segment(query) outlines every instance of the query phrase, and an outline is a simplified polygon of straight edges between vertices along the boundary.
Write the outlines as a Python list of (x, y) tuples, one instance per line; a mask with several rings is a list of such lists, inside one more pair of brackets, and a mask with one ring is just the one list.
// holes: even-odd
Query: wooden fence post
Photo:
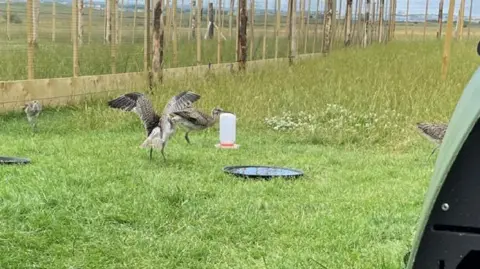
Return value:
[(344, 38), (344, 44), (345, 46), (349, 46), (351, 44), (352, 32), (351, 26), (352, 24), (352, 10), (353, 0), (347, 0), (345, 17), (345, 21)]
[(118, 12), (119, 0), (113, 0), (115, 5), (115, 9), (113, 10), (112, 11), (112, 16), (114, 16), (114, 23), (112, 24), (114, 28), (115, 36), (112, 36), (112, 40), (117, 44), (119, 44), (120, 28), (120, 23), (119, 16)]
[(440, 0), (439, 5), (438, 22), (439, 26), (439, 30), (437, 32), (437, 39), (441, 39), (442, 34), (443, 18), (443, 10), (444, 0)]
[(201, 16), (202, 10), (202, 1), (200, 0), (198, 0), (197, 5), (197, 11), (195, 24), (196, 34), (195, 32), (196, 40), (196, 45), (197, 61), (197, 65), (200, 65), (201, 63), (201, 37), (200, 28), (202, 20), (202, 14)]
[(423, 37), (424, 42), (426, 38), (426, 31), (428, 19), (428, 12), (429, 4), (429, 0), (426, 0), (425, 12), (424, 19)]
[(35, 46), (33, 34), (33, 23), (34, 25), (33, 16), (33, 1), (36, 1), (34, 0), (27, 0), (27, 38), (28, 42), (27, 57), (27, 67), (28, 79), (34, 79), (34, 54)]
[(104, 31), (105, 35), (104, 39), (104, 43), (108, 44), (111, 42), (112, 38), (111, 37), (112, 29), (112, 25), (111, 6), (111, 1), (116, 1), (114, 0), (105, 0), (106, 4), (105, 9), (105, 24)]
[(236, 21), (236, 40), (235, 45), (236, 43), (235, 52), (236, 50), (235, 58), (236, 60), (234, 61), (238, 62), (239, 60), (239, 52), (238, 54), (239, 48), (239, 36), (240, 27), (239, 29), (240, 21), (240, 13), (241, 9), (240, 2), (239, 2), (237, 8), (237, 14), (235, 19)]
[(463, 36), (464, 16), (465, 6), (465, 0), (460, 0), (459, 15), (458, 13), (457, 26), (458, 28), (456, 34), (458, 39), (461, 40), (462, 40)]
[(472, 14), (473, 8), (473, 0), (471, 0), (470, 3), (469, 17), (468, 24), (468, 30), (467, 37), (468, 41), (470, 39), (471, 31)]
[(72, 2), (72, 23), (71, 28), (73, 40), (73, 77), (77, 77), (79, 73), (78, 56), (78, 43), (79, 39), (78, 32), (78, 22), (79, 24), (78, 17), (78, 9), (79, 1), (75, 0), (73, 1)]
[(178, 63), (178, 52), (177, 37), (178, 39), (177, 30), (176, 18), (177, 4), (177, 0), (172, 0), (172, 28), (173, 26), (172, 33), (172, 63), (173, 67), (177, 67)]
[(295, 10), (295, 0), (288, 0), (288, 49), (288, 53), (289, 65), (293, 64), (293, 60), (295, 51), (296, 39), (294, 34), (295, 30), (295, 23), (296, 25), (295, 15), (296, 11)]
[(214, 11), (213, 2), (209, 2), (211, 3), (208, 3), (208, 15), (209, 19), (208, 28), (208, 39), (213, 39), (214, 33), (214, 25), (215, 20)]
[[(224, 0), (219, 0), (220, 4), (219, 5), (220, 19), (220, 23), (219, 27), (223, 29), (224, 28), (225, 20), (225, 14), (224, 5), (225, 5), (222, 1)], [(220, 32), (222, 31), (220, 30), (219, 30)], [(224, 39), (226, 39), (225, 37)]]
[(196, 39), (196, 31), (197, 29), (196, 24), (196, 20), (197, 16), (196, 15), (197, 11), (196, 2), (195, 0), (192, 0), (191, 3), (190, 21), (191, 33), (192, 34), (190, 34), (193, 39)]
[(395, 26), (395, 21), (396, 3), (395, 5), (396, 0), (390, 0), (390, 10), (388, 28), (388, 41), (390, 41), (394, 38)]
[(396, 18), (397, 4), (397, 0), (392, 1), (394, 2), (393, 13), (392, 30), (392, 38), (395, 38), (396, 26)]
[(121, 44), (122, 42), (123, 33), (123, 29), (124, 11), (124, 0), (121, 0), (120, 18), (119, 30), (118, 33), (118, 43)]
[(453, 17), (455, 5), (455, 0), (450, 0), (448, 14), (447, 26), (445, 42), (444, 43), (444, 47), (442, 61), (442, 79), (446, 81), (449, 62), (450, 55), (451, 43), (453, 33)]
[(32, 15), (33, 19), (33, 41), (36, 47), (38, 44), (38, 29), (39, 25), (40, 7), (40, 0), (34, 0), (33, 3), (33, 11)]
[[(354, 16), (353, 14), (352, 17), (355, 16), (355, 22), (352, 27), (351, 42), (352, 44), (352, 40), (354, 42), (357, 36), (357, 32), (362, 20), (361, 15), (362, 17), (361, 11), (362, 5), (360, 4), (361, 0), (355, 0), (355, 9), (356, 11)], [(326, 6), (327, 4), (325, 1), (325, 9), (326, 11)], [(327, 16), (324, 16), (324, 25), (325, 23), (325, 17)]]
[(153, 78), (153, 82), (154, 86), (157, 82), (162, 82), (163, 62), (163, 53), (164, 53), (163, 49), (164, 35), (162, 9), (162, 4), (163, 0), (157, 0), (154, 8), (153, 27), (153, 35), (152, 39), (153, 43), (152, 71)]
[(385, 0), (380, 0), (379, 15), (379, 24), (378, 37), (378, 41), (380, 44), (383, 40), (384, 26), (384, 14), (385, 4)]
[(410, 1), (408, 0), (406, 2), (406, 7), (405, 24), (405, 36), (408, 36), (409, 18), (408, 18), (409, 16), (409, 5)]
[(163, 47), (164, 51), (169, 45), (169, 40), (170, 42), (172, 36), (171, 33), (172, 29), (171, 28), (172, 13), (172, 9), (170, 5), (170, 0), (163, 0), (165, 1), (162, 5), (162, 13), (163, 11), (162, 18), (162, 26), (164, 34)]
[(230, 4), (229, 19), (229, 34), (230, 40), (233, 36), (233, 29), (232, 31), (233, 27), (232, 28), (233, 24), (233, 13), (235, 0), (230, 0)]
[(89, 14), (88, 31), (88, 44), (91, 44), (92, 25), (92, 20), (93, 4), (93, 0), (89, 0)]
[(55, 42), (56, 36), (56, 0), (53, 0), (52, 3), (52, 42)]
[(364, 33), (363, 37), (363, 41), (362, 44), (364, 48), (366, 48), (368, 44), (369, 31), (370, 21), (370, 12), (371, 0), (366, 0), (365, 20), (364, 28), (363, 33)]
[(325, 17), (324, 34), (323, 47), (322, 52), (324, 55), (328, 54), (330, 50), (332, 29), (332, 20), (333, 4), (333, 0), (327, 0), (327, 7)]
[(180, 17), (179, 21), (180, 21), (178, 26), (180, 29), (183, 25), (184, 8), (184, 0), (181, 0), (181, 6)]
[(138, 0), (135, 0), (134, 9), (133, 25), (132, 30), (132, 44), (135, 44), (135, 38), (136, 26), (137, 16), (137, 12)]
[(331, 24), (330, 43), (330, 51), (335, 45), (336, 35), (337, 25), (336, 7), (337, 5), (336, 1), (338, 0), (333, 0), (332, 3), (332, 9), (331, 14), (332, 12), (331, 19)]
[(264, 60), (265, 60), (266, 54), (266, 46), (267, 34), (267, 30), (268, 10), (268, 0), (265, 0), (264, 3), (264, 28), (263, 41), (262, 58)]
[[(342, 11), (342, 5), (345, 0), (339, 2), (338, 9), (337, 9), (337, 5), (334, 0), (335, 14), (335, 18), (336, 16), (335, 22), (336, 20), (335, 31), (335, 35), (334, 35), (336, 38), (338, 30), (336, 29), (340, 29), (339, 32), (341, 33), (343, 28), (340, 27), (342, 22), (342, 17), (341, 19)], [(343, 24), (345, 24), (345, 20), (343, 20)], [(338, 10), (338, 19), (337, 16), (337, 12)], [(337, 38), (334, 39), (337, 40)], [(343, 26), (344, 28), (344, 25)]]
[(83, 11), (84, 7), (83, 0), (73, 0), (77, 2), (77, 23), (76, 21), (77, 27), (77, 36), (76, 36), (78, 39), (78, 46), (82, 46), (83, 44)]
[(370, 4), (370, 12), (369, 31), (369, 35), (368, 37), (369, 41), (367, 41), (371, 44), (373, 40), (375, 32), (375, 27), (376, 11), (376, 2), (374, 1), (373, 0)]
[(255, 20), (255, 0), (250, 0), (250, 23), (250, 37), (249, 35), (250, 42), (250, 54), (249, 56), (250, 60), (253, 60), (254, 56), (254, 32), (255, 26), (254, 28)]
[(297, 34), (301, 39), (302, 41), (303, 39), (305, 34), (304, 30), (305, 31), (304, 17), (305, 15), (305, 0), (298, 0), (300, 1), (299, 6), (300, 10), (299, 21), (300, 25), (299, 26), (299, 34)]
[(111, 7), (110, 9), (112, 13), (110, 17), (111, 17), (111, 25), (115, 28), (111, 30), (111, 43), (110, 41), (111, 47), (111, 73), (114, 74), (116, 73), (116, 59), (117, 39), (117, 27), (116, 29), (117, 21), (117, 0), (110, 0)]
[[(11, 40), (10, 29), (11, 11), (11, 5), (10, 1), (12, 0), (6, 0), (6, 28), (7, 40)], [(53, 6), (54, 4), (56, 2), (53, 2)]]
[(145, 73), (147, 78), (149, 78), (150, 87), (151, 87), (150, 72), (150, 59), (151, 55), (150, 36), (150, 15), (151, 13), (150, 0), (146, 0), (145, 2), (144, 9), (144, 41), (144, 57), (143, 61), (144, 65), (144, 71)]
[[(318, 32), (319, 14), (319, 8), (320, 0), (317, 0), (316, 10), (315, 15), (315, 25), (313, 41), (312, 48), (312, 53), (315, 53), (316, 51), (316, 43)], [(346, 0), (349, 1), (353, 1), (351, 0)]]
[(247, 48), (247, 7), (246, 0), (239, 0), (239, 24), (237, 24), (238, 41), (237, 50), (237, 55), (239, 67), (240, 72), (246, 70)]
[(281, 0), (276, 0), (276, 15), (275, 34), (275, 59), (279, 58), (278, 57), (278, 40), (280, 28), (280, 23), (281, 23), (280, 19), (281, 5)]
[[(311, 5), (311, 0), (308, 0), (308, 5), (306, 17), (306, 25), (304, 28), (304, 35), (305, 33), (304, 40), (304, 54), (308, 53), (307, 52), (308, 39), (310, 27), (310, 23)], [(302, 16), (302, 20), (303, 22), (303, 18)], [(305, 14), (304, 15), (305, 17)]]
[(217, 16), (215, 16), (219, 18), (219, 23), (217, 26), (217, 32), (218, 30), (217, 39), (217, 64), (220, 64), (221, 62), (222, 54), (221, 56), (222, 48), (221, 38), (222, 34), (223, 22), (224, 17), (222, 16), (223, 12), (222, 7), (222, 0), (219, 0), (218, 3), (217, 11)]

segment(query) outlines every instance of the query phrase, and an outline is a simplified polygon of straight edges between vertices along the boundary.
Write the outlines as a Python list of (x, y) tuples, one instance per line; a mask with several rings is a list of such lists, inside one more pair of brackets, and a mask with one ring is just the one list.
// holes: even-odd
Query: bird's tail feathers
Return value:
[(159, 150), (161, 150), (163, 146), (163, 141), (161, 137), (161, 133), (160, 128), (156, 127), (151, 133), (144, 141), (140, 146), (140, 148), (153, 148)]

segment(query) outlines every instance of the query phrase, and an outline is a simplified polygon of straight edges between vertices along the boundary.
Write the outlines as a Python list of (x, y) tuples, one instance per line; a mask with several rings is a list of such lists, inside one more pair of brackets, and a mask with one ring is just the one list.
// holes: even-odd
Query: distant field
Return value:
[[(71, 7), (56, 3), (56, 15), (52, 17), (52, 4), (41, 4), (38, 37), (38, 47), (35, 51), (34, 69), (36, 78), (67, 77), (72, 75), (72, 62), (73, 52), (71, 40)], [(11, 4), (12, 22), (9, 26), (9, 40), (7, 34), (7, 27), (4, 11), (0, 17), (0, 80), (15, 80), (27, 78), (27, 33), (25, 4)], [(107, 74), (111, 72), (110, 46), (104, 42), (104, 19), (103, 11), (92, 9), (91, 20), (87, 6), (83, 13), (83, 43), (79, 50), (80, 75)], [(129, 11), (123, 12), (118, 11), (118, 39), (116, 68), (117, 72), (134, 72), (143, 70), (144, 38), (144, 12), (138, 12), (134, 25), (134, 12)], [(192, 38), (189, 23), (190, 12), (176, 12), (178, 53), (176, 65), (173, 61), (172, 28), (165, 26), (164, 68), (197, 65), (196, 50), (196, 39)], [(263, 38), (266, 35), (265, 58), (275, 58), (275, 16), (271, 15), (267, 16), (267, 27), (265, 32), (263, 15), (258, 13), (255, 17), (253, 50), (248, 40), (248, 59), (262, 59), (264, 55)], [(321, 52), (323, 37), (323, 21), (310, 17), (308, 26), (303, 29), (297, 24), (297, 50), (299, 54), (306, 53)], [(236, 53), (236, 17), (232, 21), (232, 33), (229, 29), (229, 17), (227, 13), (217, 23), (221, 30), (221, 62), (234, 62)], [(204, 40), (207, 24), (207, 15), (205, 9), (201, 26), (202, 43), (201, 50), (201, 64), (217, 63), (217, 35), (211, 40)], [(423, 39), (423, 23), (397, 23), (395, 37), (402, 40), (416, 40)], [(287, 36), (286, 17), (282, 15), (278, 40), (278, 57), (287, 57)], [(338, 19), (332, 46), (333, 50), (343, 47), (343, 21)], [(471, 28), (464, 28), (464, 35), (466, 39), (469, 31), (472, 39), (480, 34), (480, 25), (472, 23)], [(435, 38), (438, 26), (434, 23), (428, 23), (426, 30), (426, 38), (430, 39)], [(353, 24), (354, 42), (358, 45), (361, 41), (362, 29), (360, 24)], [(372, 39), (378, 42), (378, 30), (375, 22)], [(250, 40), (252, 34), (249, 26), (246, 32)]]

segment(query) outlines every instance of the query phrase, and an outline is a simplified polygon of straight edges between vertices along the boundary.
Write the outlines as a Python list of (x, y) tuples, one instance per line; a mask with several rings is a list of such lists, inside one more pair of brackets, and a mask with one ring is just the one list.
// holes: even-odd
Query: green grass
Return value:
[[(215, 104), (238, 113), (237, 142), (242, 146), (237, 150), (218, 150), (214, 146), (218, 139), (217, 127), (204, 132), (191, 134), (192, 145), (187, 145), (180, 130), (166, 148), (167, 164), (156, 151), (153, 162), (148, 160), (148, 152), (139, 148), (145, 134), (136, 115), (106, 108), (104, 101), (90, 101), (75, 107), (47, 110), (41, 116), (38, 134), (32, 135), (23, 114), (11, 113), (1, 117), (0, 149), (1, 155), (30, 157), (33, 162), (26, 166), (2, 166), (0, 172), (0, 267), (8, 268), (320, 268), (322, 263), (326, 268), (402, 268), (401, 261), (411, 242), (433, 167), (433, 160), (427, 158), (433, 146), (414, 131), (416, 121), (448, 121), (465, 84), (478, 64), (473, 43), (454, 43), (449, 78), (445, 83), (440, 81), (441, 44), (436, 42), (418, 43), (399, 42), (363, 49), (337, 50), (328, 57), (301, 62), (290, 68), (278, 67), (244, 75), (207, 77), (205, 81), (190, 80), (167, 81), (152, 99), (159, 110), (172, 94), (189, 87), (203, 96), (197, 106), (209, 111)], [(305, 170), (305, 177), (292, 181), (277, 179), (267, 182), (239, 180), (222, 173), (222, 166), (243, 164), (281, 165)], [(288, 111), (294, 116), (301, 111), (316, 119), (305, 123), (306, 127), (288, 131), (275, 131), (264, 123), (265, 117), (278, 116)], [(285, 118), (271, 121), (279, 127), (289, 119)], [(332, 108), (332, 104), (343, 106), (345, 110)]]

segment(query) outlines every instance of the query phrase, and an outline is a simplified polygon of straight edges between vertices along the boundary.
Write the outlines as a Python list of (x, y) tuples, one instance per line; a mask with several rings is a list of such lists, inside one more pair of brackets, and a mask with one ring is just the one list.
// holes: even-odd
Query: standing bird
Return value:
[(170, 99), (170, 100), (166, 105), (161, 115), (157, 114), (151, 102), (143, 93), (133, 92), (122, 95), (112, 100), (108, 101), (108, 106), (112, 108), (119, 109), (126, 111), (132, 111), (138, 114), (145, 128), (147, 138), (141, 145), (142, 148), (150, 148), (150, 159), (152, 159), (152, 154), (153, 148), (160, 149), (165, 162), (164, 148), (168, 140), (175, 130), (174, 124), (170, 118), (169, 115), (174, 112), (188, 108), (201, 97), (197, 94), (190, 91), (183, 91)]
[(229, 113), (231, 112), (225, 111), (221, 108), (217, 107), (212, 109), (210, 116), (192, 107), (188, 107), (182, 110), (171, 112), (172, 121), (176, 124), (179, 124), (187, 130), (185, 134), (185, 138), (188, 143), (191, 144), (188, 136), (189, 132), (203, 130), (210, 127), (214, 125), (218, 119), (221, 113)]
[(417, 130), (420, 131), (420, 134), (425, 137), (430, 141), (437, 145), (434, 149), (430, 155), (430, 156), (434, 153), (436, 149), (438, 149), (443, 140), (447, 127), (448, 129), (448, 124), (440, 123), (437, 124), (433, 123), (417, 123)]
[(33, 132), (37, 132), (37, 120), (42, 110), (42, 105), (36, 100), (32, 100), (34, 101), (29, 102), (24, 105), (24, 111), (27, 117), (27, 119), (32, 128)]

